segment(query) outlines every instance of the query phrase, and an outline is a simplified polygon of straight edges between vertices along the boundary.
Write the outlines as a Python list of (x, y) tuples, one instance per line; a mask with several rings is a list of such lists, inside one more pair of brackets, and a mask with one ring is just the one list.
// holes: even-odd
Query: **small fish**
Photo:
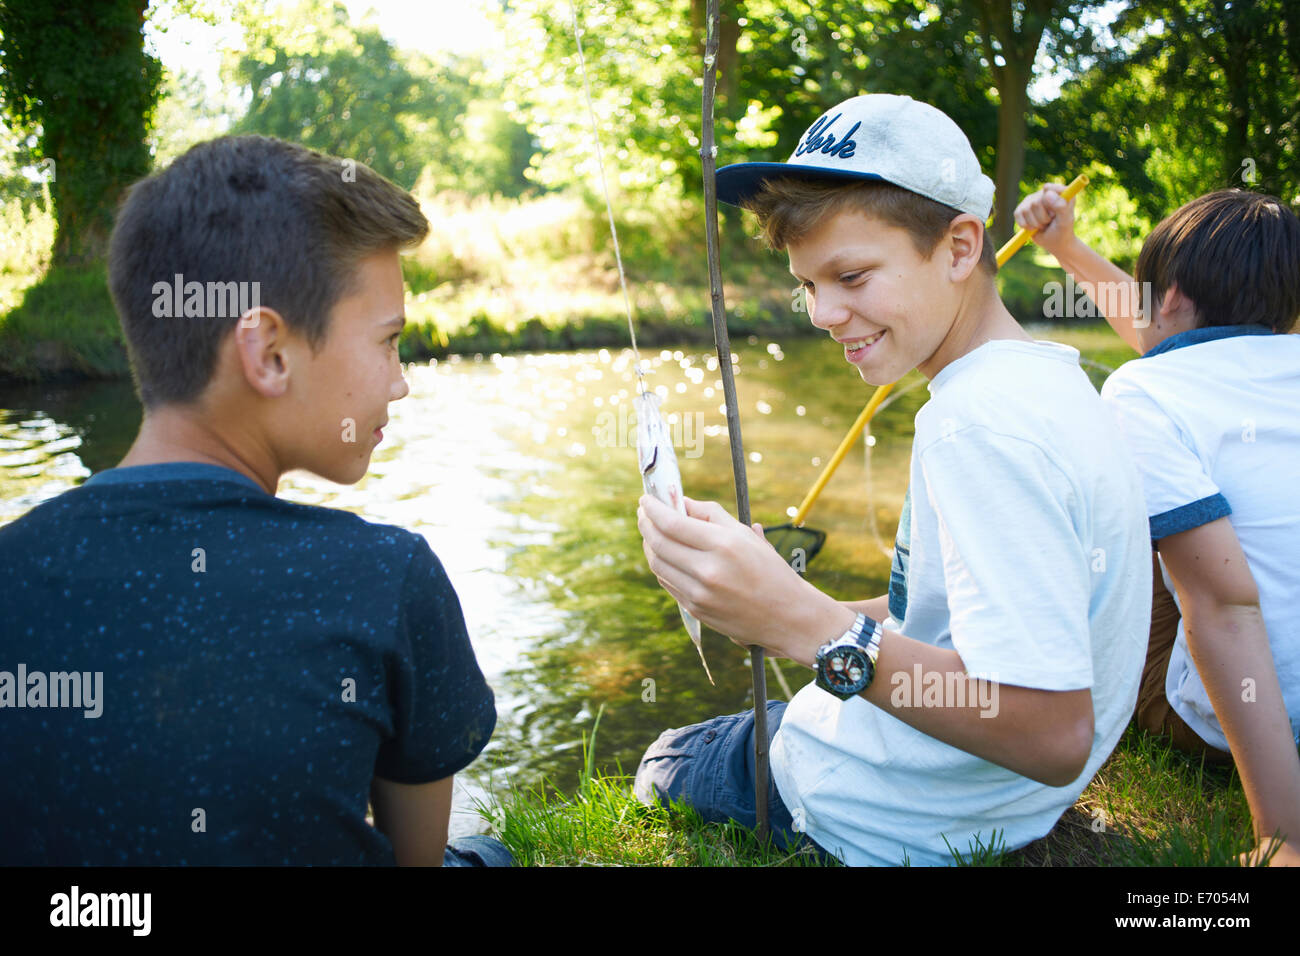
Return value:
[[(669, 430), (659, 411), (660, 397), (652, 392), (641, 392), (634, 399), (637, 416), (637, 442), (640, 471), (642, 475), (644, 491), (685, 515), (686, 510), (680, 473)], [(702, 651), (700, 622), (679, 605), (679, 610), (689, 635), (696, 647), (710, 682), (715, 684)]]

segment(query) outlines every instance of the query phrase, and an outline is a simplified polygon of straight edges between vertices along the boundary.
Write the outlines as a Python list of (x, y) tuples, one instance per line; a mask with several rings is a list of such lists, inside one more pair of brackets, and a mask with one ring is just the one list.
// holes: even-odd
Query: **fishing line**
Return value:
[(616, 261), (634, 357), (638, 388), (642, 395), (646, 390), (641, 360), (636, 341), (632, 310), (607, 182), (597, 119), (595, 114), (590, 82), (586, 67), (576, 6), (570, 2), (570, 7), (578, 56), (597, 159), (603, 196), (606, 207)]

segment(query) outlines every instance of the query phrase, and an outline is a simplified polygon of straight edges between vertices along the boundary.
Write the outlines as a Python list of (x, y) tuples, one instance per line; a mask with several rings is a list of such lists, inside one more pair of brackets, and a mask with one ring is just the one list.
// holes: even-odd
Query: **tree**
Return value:
[(53, 263), (79, 264), (104, 258), (118, 197), (126, 186), (149, 171), (148, 137), (162, 76), (160, 63), (145, 52), (142, 32), (148, 0), (107, 0), (79, 7), (74, 16), (53, 0), (3, 1), (0, 5), (0, 99), (13, 127), (22, 135), (37, 137), (33, 156), (53, 174), (51, 189), (57, 224)]
[(455, 99), (452, 110), (463, 110), (461, 87), (432, 82), (418, 74), (373, 25), (352, 26), (344, 5), (314, 0), (267, 9), (250, 5), (242, 7), (237, 17), (244, 27), (246, 49), (226, 62), (225, 73), (249, 91), (249, 108), (232, 132), (271, 135), (327, 153), (360, 161), (407, 189), (413, 185), (425, 160), (416, 148), (408, 118), (433, 112), (439, 100)]
[[(846, 98), (866, 92), (904, 93), (942, 109), (962, 128), (997, 187), (994, 235), (1009, 237), (1025, 163), (1026, 132), (1035, 111), (1027, 93), (1044, 49), (1060, 69), (1074, 70), (1094, 46), (1093, 32), (1082, 16), (1100, 0), (970, 0), (935, 4), (924, 0), (829, 0), (797, 5), (782, 0), (746, 0), (725, 5), (721, 42), (718, 116), (719, 162), (786, 159), (791, 145), (817, 115)], [(690, 192), (699, 188), (694, 131), (698, 123), (702, 0), (592, 0), (582, 7), (589, 68), (602, 129), (615, 138), (622, 186), (633, 189)], [(567, 7), (534, 0), (517, 0), (507, 21), (519, 37), (522, 62), (512, 89), (530, 108), (530, 122), (549, 150), (534, 174), (553, 185), (590, 175), (590, 140)]]
[[(700, 64), (691, 19), (691, 0), (598, 0), (580, 5), (585, 63), (611, 186), (652, 204), (698, 191), (699, 173)], [(566, 186), (590, 187), (599, 181), (591, 126), (569, 5), (543, 0), (516, 0), (498, 22), (512, 44), (510, 65), (501, 75), (507, 97), (517, 108), (541, 148), (532, 158), (529, 178), (548, 189)], [(720, 107), (718, 121), (720, 139), (731, 127)]]
[(275, 136), (332, 154), (361, 161), (405, 188), (411, 188), (427, 165), (433, 167), (427, 180), (438, 187), (518, 195), (529, 185), (522, 175), (532, 151), (531, 137), (502, 104), (501, 90), (478, 60), (447, 53), (435, 60), (423, 54), (396, 48), (372, 22), (352, 23), (344, 5), (323, 0), (302, 0), (275, 6), (245, 5), (236, 16), (245, 29), (245, 49), (225, 63), (226, 77), (245, 90), (250, 105), (234, 131)]
[(1300, 4), (1293, 0), (1257, 0), (1249, 3), (1226, 0), (1148, 0), (1123, 12), (1114, 30), (1134, 46), (1132, 53), (1111, 67), (1110, 77), (1120, 77), (1130, 111), (1147, 119), (1148, 133), (1155, 144), (1148, 167), (1161, 184), (1166, 211), (1205, 192), (1234, 185), (1259, 188), (1300, 204)]

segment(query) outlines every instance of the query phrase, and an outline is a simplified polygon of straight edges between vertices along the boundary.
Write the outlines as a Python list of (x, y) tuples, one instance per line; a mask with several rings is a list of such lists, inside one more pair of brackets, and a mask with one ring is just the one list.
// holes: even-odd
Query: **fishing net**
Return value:
[(807, 564), (819, 553), (826, 539), (826, 532), (817, 529), (805, 527), (797, 527), (791, 524), (785, 524), (763, 530), (765, 537), (789, 565), (802, 575)]

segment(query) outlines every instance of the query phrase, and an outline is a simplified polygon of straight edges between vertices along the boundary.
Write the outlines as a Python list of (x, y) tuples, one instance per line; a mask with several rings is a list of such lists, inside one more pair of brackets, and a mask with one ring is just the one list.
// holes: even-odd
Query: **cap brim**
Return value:
[(881, 176), (875, 174), (786, 163), (741, 163), (726, 166), (716, 170), (716, 184), (717, 198), (724, 203), (737, 206), (760, 191), (764, 181), (780, 178), (793, 178), (813, 180), (834, 180), (847, 181), (882, 180)]

